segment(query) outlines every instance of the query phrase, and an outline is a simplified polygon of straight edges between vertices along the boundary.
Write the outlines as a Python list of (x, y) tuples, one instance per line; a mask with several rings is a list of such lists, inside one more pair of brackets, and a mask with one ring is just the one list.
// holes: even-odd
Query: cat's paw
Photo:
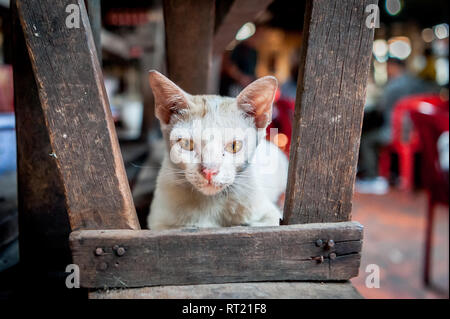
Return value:
[(279, 226), (280, 224), (281, 212), (275, 205), (272, 204), (267, 207), (265, 211), (255, 219), (249, 222), (250, 226), (260, 227), (263, 226)]

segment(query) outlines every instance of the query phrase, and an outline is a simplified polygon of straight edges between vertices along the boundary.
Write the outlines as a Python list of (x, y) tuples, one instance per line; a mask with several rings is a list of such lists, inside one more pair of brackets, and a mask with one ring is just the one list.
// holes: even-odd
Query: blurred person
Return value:
[(261, 31), (257, 28), (254, 35), (236, 45), (232, 52), (226, 51), (223, 57), (221, 82), (220, 87), (220, 95), (234, 97), (244, 88), (256, 79), (256, 67), (258, 60), (257, 42), (259, 38)]
[(280, 88), (281, 92), (281, 97), (282, 99), (291, 100), (295, 101), (296, 97), (297, 83), (299, 67), (299, 60), (298, 51), (295, 51), (292, 56), (291, 58), (290, 71), (290, 75), (288, 79), (282, 84)]
[(427, 48), (424, 50), (425, 66), (419, 73), (418, 76), (425, 81), (430, 83), (434, 83), (436, 80), (436, 74), (437, 76), (436, 67), (436, 58), (433, 56), (431, 48)]
[(390, 58), (387, 62), (387, 68), (388, 82), (384, 88), (379, 101), (376, 105), (376, 110), (381, 114), (382, 120), (382, 125), (363, 133), (361, 137), (359, 163), (359, 170), (363, 177), (356, 182), (356, 190), (361, 193), (383, 194), (388, 191), (388, 182), (385, 178), (378, 176), (378, 149), (391, 143), (391, 117), (395, 104), (401, 99), (410, 95), (434, 91), (433, 86), (414, 75), (407, 70), (405, 61), (395, 58)]

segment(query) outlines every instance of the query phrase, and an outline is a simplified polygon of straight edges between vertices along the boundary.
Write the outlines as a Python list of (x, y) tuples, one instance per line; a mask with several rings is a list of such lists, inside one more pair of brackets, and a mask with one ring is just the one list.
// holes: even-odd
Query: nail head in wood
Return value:
[(118, 256), (122, 256), (124, 255), (126, 251), (125, 252), (125, 248), (121, 247), (118, 247), (116, 251), (116, 253)]
[(323, 241), (321, 239), (317, 239), (319, 240), (316, 240), (315, 244), (317, 247), (321, 247), (323, 245)]
[(103, 253), (103, 249), (99, 247), (95, 249), (95, 255), (98, 256), (102, 255)]
[(330, 239), (329, 241), (328, 239), (326, 246), (328, 247), (326, 248), (331, 248), (335, 246), (335, 244), (334, 240)]

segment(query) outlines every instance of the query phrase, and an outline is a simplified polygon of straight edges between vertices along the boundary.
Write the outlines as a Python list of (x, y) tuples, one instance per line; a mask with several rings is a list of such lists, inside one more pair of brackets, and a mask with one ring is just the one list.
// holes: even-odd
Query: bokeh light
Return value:
[(432, 42), (435, 38), (433, 30), (430, 28), (426, 28), (422, 31), (421, 35), (424, 42), (428, 43)]
[(289, 140), (287, 136), (288, 135), (282, 134), (284, 133), (280, 133), (276, 135), (275, 135), (273, 143), (274, 142), (279, 148), (283, 149), (287, 145)]
[(384, 62), (387, 60), (389, 49), (387, 42), (384, 40), (378, 39), (380, 40), (375, 40), (373, 44), (373, 53), (378, 62)]
[(387, 13), (392, 16), (398, 15), (402, 9), (402, 2), (399, 0), (386, 0), (385, 8)]
[(405, 37), (393, 37), (395, 38), (391, 38), (388, 42), (389, 48), (389, 55), (392, 57), (397, 58), (403, 60), (407, 58), (408, 58), (411, 53), (412, 50), (409, 38)]
[(435, 36), (439, 39), (444, 39), (448, 37), (449, 37), (449, 25), (445, 23), (437, 25), (434, 28), (434, 32)]
[(255, 33), (256, 29), (255, 25), (251, 22), (247, 22), (239, 29), (235, 37), (237, 41), (242, 41), (251, 37)]

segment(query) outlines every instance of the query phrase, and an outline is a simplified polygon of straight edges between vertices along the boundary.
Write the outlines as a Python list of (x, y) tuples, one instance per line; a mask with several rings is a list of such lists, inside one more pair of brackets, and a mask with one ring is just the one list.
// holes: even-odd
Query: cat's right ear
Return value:
[(157, 71), (151, 70), (149, 73), (149, 82), (152, 89), (155, 100), (155, 115), (162, 123), (166, 124), (170, 123), (170, 119), (173, 114), (179, 114), (184, 109), (188, 109), (188, 94), (185, 92), (169, 79)]

